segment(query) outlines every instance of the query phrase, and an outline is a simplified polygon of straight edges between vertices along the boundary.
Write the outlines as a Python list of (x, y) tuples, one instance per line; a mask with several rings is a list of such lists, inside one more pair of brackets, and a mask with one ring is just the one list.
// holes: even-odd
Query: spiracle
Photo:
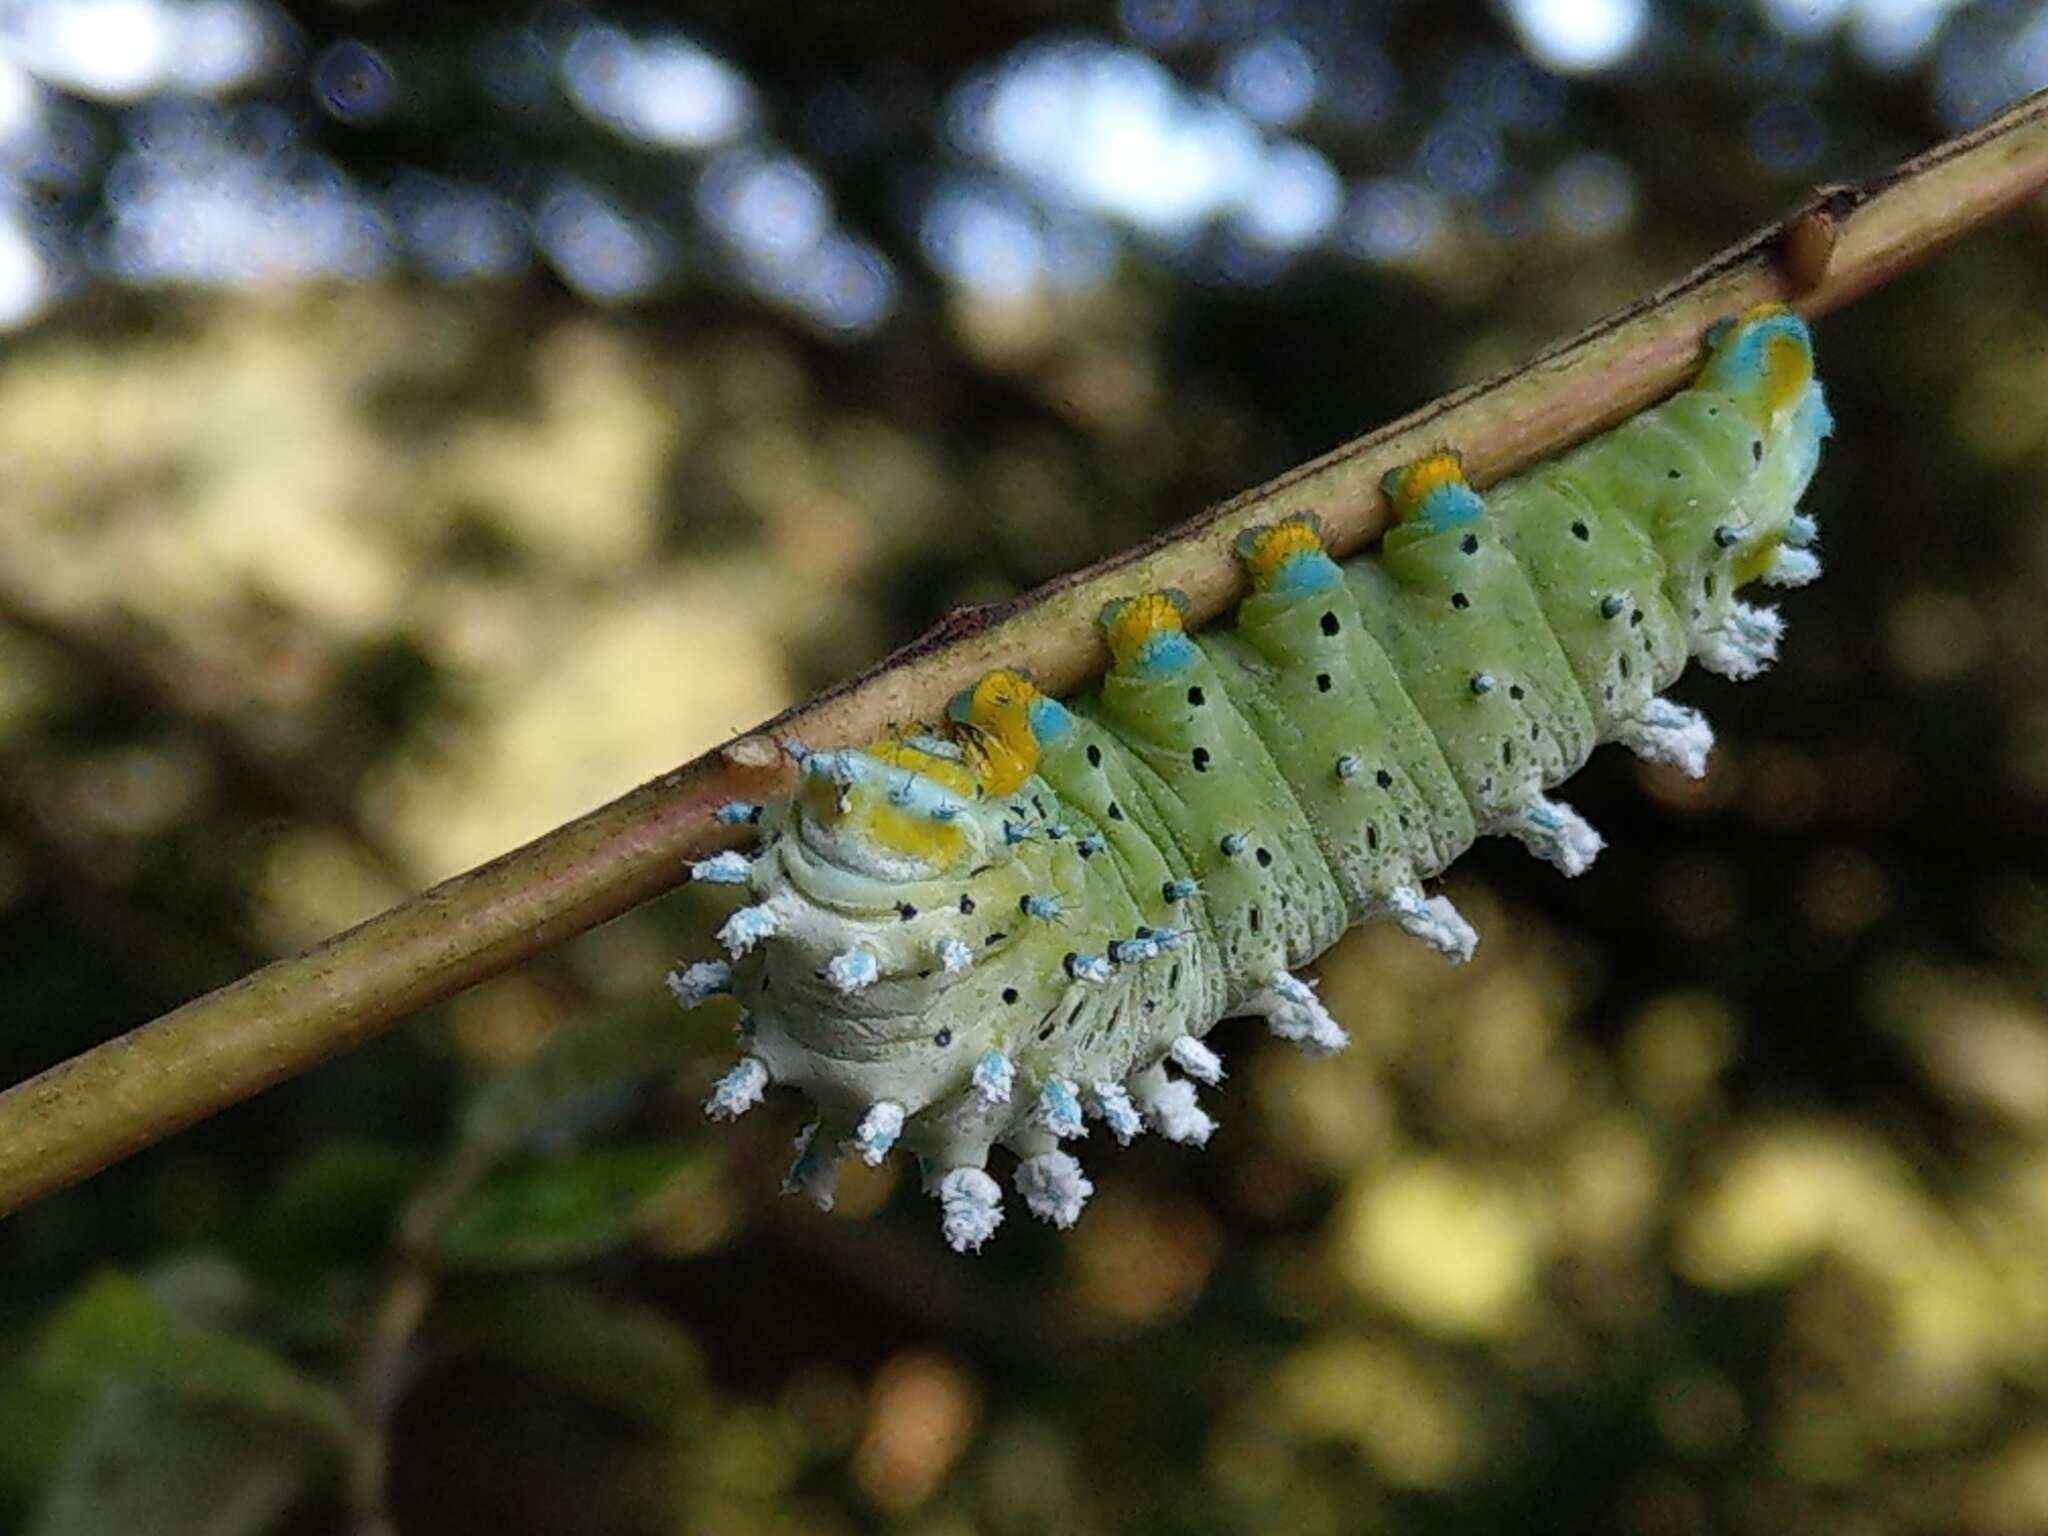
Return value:
[(1699, 776), (1713, 741), (1704, 717), (1661, 696), (1690, 660), (1742, 680), (1774, 660), (1783, 624), (1737, 596), (1752, 581), (1796, 587), (1819, 575), (1813, 522), (1795, 511), (1830, 427), (1805, 324), (1786, 308), (1765, 305), (1713, 328), (1691, 387), (1566, 455), (1478, 495), (1453, 452), (1432, 453), (1386, 477), (1396, 522), (1376, 550), (1341, 564), (1329, 557), (1313, 516), (1291, 516), (1238, 541), (1251, 590), (1230, 623), (1190, 636), (1177, 593), (1141, 593), (1109, 605), (1099, 620), (1113, 663), (1097, 688), (1062, 703), (1013, 670), (992, 671), (954, 701), (944, 725), (852, 749), (797, 751), (801, 783), (790, 801), (721, 812), (761, 830), (757, 851), (702, 860), (693, 876), (747, 891), (716, 935), (731, 959), (679, 968), (669, 985), (684, 1008), (728, 992), (741, 1003), (744, 1053), (706, 1102), (714, 1119), (746, 1113), (776, 1084), (797, 1087), (815, 1106), (785, 1186), (829, 1207), (839, 1161), (915, 1153), (952, 1248), (976, 1250), (1002, 1222), (1002, 1192), (986, 1166), (998, 1145), (1015, 1157), (1014, 1186), (1031, 1213), (1064, 1229), (1077, 1220), (1093, 1188), (1067, 1145), (1100, 1124), (1123, 1144), (1145, 1130), (1200, 1146), (1217, 1128), (1197, 1096), (1225, 1070), (1203, 1038), (1223, 1018), (1252, 1014), (1308, 1053), (1342, 1050), (1348, 1037), (1298, 972), (1354, 924), (1384, 917), (1456, 962), (1472, 955), (1475, 931), (1430, 884), (1481, 834), (1511, 837), (1570, 877), (1588, 869), (1603, 842), (1581, 815), (1548, 794), (1605, 741)]

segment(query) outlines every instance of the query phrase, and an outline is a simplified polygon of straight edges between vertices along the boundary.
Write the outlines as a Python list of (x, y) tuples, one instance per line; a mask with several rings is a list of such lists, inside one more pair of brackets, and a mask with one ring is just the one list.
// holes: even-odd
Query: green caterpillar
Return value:
[(1455, 961), (1471, 955), (1474, 931), (1428, 883), (1481, 834), (1512, 836), (1571, 876), (1588, 868), (1602, 840), (1575, 812), (1545, 794), (1608, 740), (1698, 776), (1713, 739), (1704, 718), (1659, 696), (1692, 657), (1730, 678), (1752, 677), (1774, 659), (1781, 621), (1735, 597), (1750, 580), (1798, 586), (1819, 574), (1812, 521), (1794, 512), (1830, 427), (1803, 321), (1769, 305), (1713, 328), (1692, 386), (1576, 451), (1477, 496), (1450, 453), (1426, 457), (1387, 477), (1397, 523), (1372, 554), (1338, 565), (1309, 517), (1251, 531), (1238, 544), (1252, 587), (1230, 625), (1190, 637), (1174, 594), (1150, 593), (1109, 605), (1101, 621), (1114, 663), (1096, 690), (1062, 705), (1010, 670), (992, 673), (954, 702), (945, 733), (914, 734), (855, 750), (798, 752), (802, 784), (792, 802), (720, 812), (761, 825), (761, 848), (699, 862), (694, 877), (751, 888), (718, 934), (733, 959), (678, 969), (669, 985), (686, 1008), (728, 991), (743, 1005), (745, 1053), (706, 1105), (716, 1119), (744, 1113), (773, 1082), (797, 1086), (817, 1105), (788, 1182), (828, 1206), (841, 1155), (879, 1165), (899, 1142), (919, 1156), (953, 1248), (977, 1249), (1001, 1223), (1001, 1194), (985, 1163), (998, 1143), (1019, 1159), (1014, 1180), (1030, 1211), (1064, 1228), (1077, 1218), (1092, 1186), (1063, 1145), (1097, 1119), (1122, 1143), (1146, 1128), (1198, 1145), (1215, 1129), (1195, 1093), (1223, 1072), (1203, 1038), (1221, 1018), (1250, 1013), (1312, 1053), (1341, 1049), (1347, 1036), (1295, 972), (1356, 923), (1385, 916)]

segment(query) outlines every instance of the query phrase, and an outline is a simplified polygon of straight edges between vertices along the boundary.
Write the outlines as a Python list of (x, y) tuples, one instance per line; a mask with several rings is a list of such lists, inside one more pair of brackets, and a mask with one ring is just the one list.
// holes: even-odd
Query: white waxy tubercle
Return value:
[(861, 949), (852, 949), (833, 956), (824, 967), (824, 978), (834, 989), (843, 994), (852, 994), (875, 984), (880, 975), (879, 961), (871, 952)]
[(902, 1133), (906, 1119), (904, 1107), (891, 1101), (880, 1101), (871, 1106), (857, 1128), (855, 1136), (855, 1147), (863, 1163), (874, 1168), (884, 1162)]
[(1169, 1080), (1155, 1069), (1133, 1082), (1134, 1092), (1146, 1115), (1161, 1135), (1173, 1142), (1198, 1146), (1204, 1145), (1217, 1128), (1216, 1123), (1199, 1105), (1194, 1084), (1186, 1079)]
[(1212, 1086), (1220, 1083), (1226, 1074), (1220, 1056), (1194, 1035), (1182, 1035), (1173, 1042), (1169, 1052), (1170, 1058), (1188, 1077)]
[(947, 936), (938, 943), (935, 950), (935, 957), (943, 973), (947, 975), (959, 975), (971, 968), (973, 961), (973, 950), (965, 941), (955, 936)]
[(729, 994), (732, 989), (732, 969), (728, 963), (720, 961), (702, 961), (671, 970), (666, 977), (666, 983), (676, 1003), (685, 1010), (694, 1009), (713, 996)]
[(1071, 956), (1065, 968), (1072, 979), (1099, 985), (1106, 985), (1115, 979), (1115, 968), (1105, 956), (1077, 955)]
[(1246, 1001), (1245, 1011), (1265, 1016), (1272, 1034), (1299, 1047), (1306, 1054), (1314, 1056), (1333, 1054), (1349, 1045), (1349, 1036), (1318, 1000), (1311, 985), (1286, 971), (1279, 971), (1268, 980), (1267, 987)]
[(1040, 1118), (1046, 1130), (1060, 1140), (1072, 1139), (1087, 1134), (1076, 1085), (1064, 1078), (1054, 1078), (1047, 1081), (1041, 1091), (1039, 1101)]
[(1097, 1082), (1091, 1089), (1093, 1109), (1120, 1144), (1127, 1145), (1143, 1130), (1143, 1119), (1127, 1090), (1120, 1084), (1112, 1082)]
[(781, 930), (781, 920), (775, 907), (764, 904), (740, 908), (731, 914), (715, 935), (734, 960), (742, 958), (761, 942), (776, 935)]
[(1783, 620), (1773, 611), (1736, 602), (1725, 626), (1702, 638), (1695, 653), (1704, 668), (1733, 681), (1747, 681), (1761, 674), (1776, 660), (1778, 646), (1783, 634)]
[(1648, 701), (1640, 718), (1617, 728), (1617, 740), (1642, 759), (1675, 767), (1691, 779), (1704, 776), (1714, 740), (1713, 729), (1701, 713), (1659, 697)]
[(1033, 1215), (1062, 1230), (1070, 1229), (1078, 1219), (1094, 1188), (1076, 1159), (1063, 1151), (1055, 1151), (1022, 1160), (1015, 1171), (1015, 1185)]
[(705, 1115), (714, 1120), (734, 1120), (760, 1103), (771, 1080), (767, 1066), (756, 1057), (745, 1057), (719, 1079), (705, 1103)]
[(784, 1194), (805, 1194), (820, 1211), (830, 1211), (835, 1203), (838, 1174), (838, 1155), (831, 1138), (822, 1133), (821, 1122), (812, 1122), (794, 1140), (795, 1157), (783, 1185)]
[(691, 880), (702, 883), (727, 884), (745, 884), (750, 877), (751, 862), (746, 855), (736, 851), (727, 851), (691, 864)]
[(1497, 830), (1520, 841), (1529, 852), (1547, 862), (1567, 877), (1576, 877), (1590, 868), (1605, 842), (1596, 830), (1570, 806), (1537, 795), (1506, 817)]
[(972, 1073), (971, 1086), (978, 1105), (985, 1113), (1010, 1104), (1013, 1095), (1016, 1070), (1008, 1058), (999, 1052), (991, 1050), (981, 1056)]
[(1426, 897), (1419, 888), (1401, 887), (1392, 892), (1388, 899), (1388, 911), (1405, 932), (1427, 944), (1454, 963), (1464, 963), (1472, 957), (1477, 945), (1477, 932), (1445, 896)]
[(1780, 588), (1796, 588), (1806, 586), (1819, 578), (1823, 572), (1820, 557), (1808, 549), (1784, 547), (1779, 549), (1772, 564), (1764, 573), (1762, 579), (1769, 585)]
[(940, 1203), (942, 1232), (947, 1243), (956, 1252), (963, 1253), (978, 1250), (996, 1231), (1003, 1219), (1000, 1188), (986, 1171), (977, 1167), (959, 1167), (945, 1174), (938, 1183), (937, 1194)]

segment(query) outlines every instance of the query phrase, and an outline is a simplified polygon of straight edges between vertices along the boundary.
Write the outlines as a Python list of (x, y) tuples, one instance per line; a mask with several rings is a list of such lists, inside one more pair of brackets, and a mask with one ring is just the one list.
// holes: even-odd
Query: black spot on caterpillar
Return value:
[[(730, 990), (746, 1010), (747, 1053), (710, 1095), (714, 1117), (743, 1113), (775, 1082), (797, 1086), (818, 1106), (788, 1183), (827, 1203), (840, 1156), (880, 1163), (900, 1141), (919, 1156), (953, 1247), (977, 1248), (1001, 1222), (1001, 1193), (985, 1165), (997, 1145), (1017, 1156), (1016, 1185), (1031, 1212), (1066, 1227), (1093, 1188), (1063, 1145), (1097, 1119), (1121, 1142), (1149, 1128), (1175, 1141), (1203, 1143), (1215, 1128), (1195, 1095), (1223, 1069), (1202, 1039), (1220, 1018), (1249, 1013), (1312, 1053), (1342, 1048), (1346, 1035), (1296, 973), (1354, 923), (1384, 917), (1456, 961), (1472, 952), (1474, 931), (1428, 884), (1480, 834), (1511, 837), (1570, 876), (1587, 869), (1602, 844), (1590, 825), (1547, 793), (1604, 741), (1701, 773), (1712, 736), (1702, 717), (1659, 696), (1692, 658), (1730, 677), (1752, 677), (1775, 657), (1780, 621), (1734, 596), (1751, 580), (1796, 586), (1818, 574), (1811, 521), (1794, 514), (1829, 426), (1803, 322), (1773, 306), (1716, 327), (1693, 386), (1578, 449), (1478, 496), (1452, 454), (1433, 454), (1387, 477), (1397, 521), (1377, 550), (1339, 566), (1308, 516), (1249, 531), (1238, 544), (1252, 590), (1228, 625), (1191, 637), (1173, 593), (1136, 594), (1102, 615), (1113, 666), (1095, 690), (1062, 704), (1013, 671), (994, 671), (954, 702), (945, 730), (803, 755), (797, 796), (764, 812), (759, 856), (719, 855), (692, 872), (752, 890), (719, 932), (732, 959), (678, 970), (670, 985), (685, 1006)], [(1013, 926), (984, 933), (968, 919), (990, 900)]]

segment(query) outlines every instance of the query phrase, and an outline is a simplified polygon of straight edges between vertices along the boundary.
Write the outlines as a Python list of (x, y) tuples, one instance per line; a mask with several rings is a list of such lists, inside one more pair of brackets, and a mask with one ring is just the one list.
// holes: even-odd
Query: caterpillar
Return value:
[(1385, 478), (1395, 520), (1376, 551), (1338, 564), (1305, 514), (1245, 533), (1236, 546), (1250, 589), (1230, 624), (1189, 635), (1176, 593), (1132, 594), (1100, 615), (1112, 665), (1095, 689), (1061, 703), (1015, 670), (995, 670), (952, 701), (945, 723), (842, 751), (794, 749), (800, 784), (787, 803), (723, 806), (721, 818), (759, 824), (759, 848), (696, 862), (692, 878), (747, 888), (716, 936), (731, 958), (678, 968), (668, 983), (685, 1008), (728, 993), (741, 1004), (744, 1056), (712, 1089), (706, 1112), (719, 1120), (745, 1113), (776, 1083), (797, 1087), (817, 1106), (784, 1186), (829, 1207), (842, 1157), (879, 1165), (899, 1146), (916, 1154), (954, 1250), (979, 1249), (1004, 1218), (991, 1149), (1015, 1155), (1015, 1188), (1033, 1215), (1071, 1227), (1093, 1187), (1066, 1145), (1098, 1122), (1121, 1144), (1148, 1128), (1178, 1143), (1204, 1144), (1216, 1127), (1196, 1093), (1224, 1076), (1205, 1035), (1223, 1018), (1252, 1014), (1311, 1054), (1341, 1050), (1347, 1034), (1297, 972), (1354, 924), (1384, 917), (1456, 962), (1473, 953), (1474, 930), (1429, 884), (1480, 835), (1511, 837), (1570, 877), (1586, 870), (1603, 844), (1581, 815), (1547, 794), (1605, 741), (1700, 776), (1713, 738), (1704, 717), (1661, 696), (1692, 658), (1727, 678), (1749, 679), (1775, 659), (1782, 621), (1736, 596), (1751, 581), (1797, 587), (1819, 575), (1813, 521), (1795, 511), (1831, 426), (1804, 322), (1782, 306), (1763, 306), (1711, 328), (1690, 387), (1586, 444), (1479, 496), (1452, 451), (1431, 453)]

